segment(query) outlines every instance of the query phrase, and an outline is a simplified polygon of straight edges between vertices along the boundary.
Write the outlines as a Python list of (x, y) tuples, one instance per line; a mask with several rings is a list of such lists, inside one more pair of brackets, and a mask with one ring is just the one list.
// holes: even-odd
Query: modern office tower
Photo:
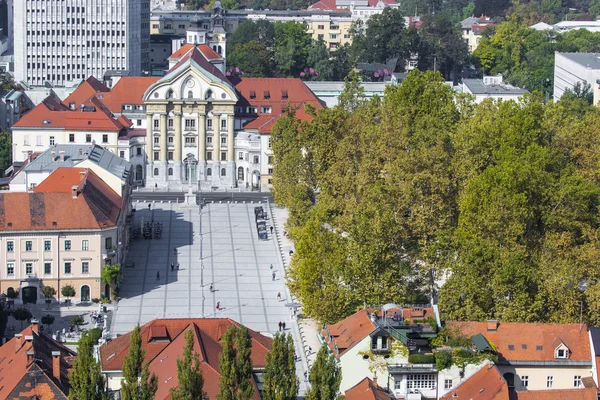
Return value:
[(128, 75), (140, 75), (149, 69), (149, 0), (21, 0), (14, 3), (15, 65), (15, 79), (26, 83), (31, 86), (53, 85), (61, 86), (80, 81), (92, 75), (101, 78), (108, 71), (128, 71)]

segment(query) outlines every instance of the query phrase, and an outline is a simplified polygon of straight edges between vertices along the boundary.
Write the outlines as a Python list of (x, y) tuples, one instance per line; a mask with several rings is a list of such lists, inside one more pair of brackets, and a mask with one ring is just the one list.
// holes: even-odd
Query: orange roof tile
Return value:
[(440, 398), (442, 400), (470, 400), (474, 399), (481, 400), (508, 400), (509, 392), (507, 383), (501, 375), (496, 366), (489, 364), (485, 364), (480, 370), (448, 393)]
[[(321, 333), (331, 350), (335, 353), (335, 343), (340, 353), (335, 357), (338, 359), (347, 351), (365, 338), (377, 328), (375, 324), (371, 321), (368, 310), (361, 310), (341, 321), (336, 324), (330, 324), (326, 325), (326, 329)], [(330, 338), (328, 338), (327, 331), (329, 331)]]
[[(93, 171), (80, 168), (58, 168), (47, 178), (31, 192), (0, 193), (0, 231), (83, 229), (97, 229), (115, 226), (117, 222), (122, 204), (121, 198), (103, 181)], [(78, 186), (77, 197), (73, 198), (71, 191), (71, 186)]]
[(209, 62), (204, 56), (198, 48), (195, 47), (190, 50), (180, 59), (178, 63), (171, 68), (167, 73), (167, 75), (172, 72), (176, 70), (190, 60), (195, 62), (199, 67), (224, 82), (229, 83), (228, 78), (214, 65)]
[[(219, 390), (219, 365), (218, 356), (222, 349), (220, 342), (221, 336), (229, 326), (238, 324), (230, 319), (158, 319), (141, 326), (142, 349), (146, 351), (146, 359), (150, 364), (150, 371), (158, 375), (159, 381), (159, 388), (156, 394), (155, 399), (169, 399), (169, 388), (178, 385), (176, 362), (177, 358), (181, 357), (185, 343), (184, 332), (191, 329), (194, 334), (194, 350), (199, 353), (204, 379), (204, 390), (210, 398), (215, 398)], [(130, 332), (109, 342), (100, 347), (100, 358), (103, 371), (118, 370), (122, 368), (123, 361), (129, 350)], [(249, 330), (252, 342), (251, 358), (254, 367), (261, 368), (266, 365), (266, 353), (270, 350), (272, 340), (254, 331)], [(259, 399), (258, 392), (255, 393), (254, 399)], [(161, 340), (168, 336), (168, 340)]]
[(143, 96), (146, 90), (154, 83), (160, 79), (160, 77), (131, 77), (121, 77), (119, 80), (109, 92), (103, 94), (102, 98), (100, 100), (114, 113), (123, 113), (123, 105), (144, 105)]
[[(222, 59), (222, 56), (216, 52), (209, 46), (205, 44), (201, 44), (196, 46), (196, 47), (204, 56), (208, 61), (214, 60), (218, 60)], [(185, 44), (178, 50), (169, 57), (169, 59), (179, 60), (189, 52), (195, 45), (187, 43)]]
[(500, 322), (495, 330), (488, 330), (488, 322), (447, 322), (447, 326), (451, 328), (455, 327), (459, 329), (461, 333), (468, 337), (482, 334), (487, 340), (495, 345), (499, 356), (499, 360), (528, 361), (555, 361), (554, 344), (559, 338), (569, 349), (569, 360), (588, 361), (592, 362), (591, 358), (589, 338), (586, 325), (582, 327), (578, 324), (553, 324), (531, 323)]
[(83, 81), (81, 83), (63, 102), (64, 104), (68, 106), (72, 103), (74, 107), (77, 107), (92, 96), (98, 93), (108, 92), (110, 89), (105, 85), (101, 82), (97, 80), (94, 76), (90, 76), (90, 77)]
[(510, 396), (510, 400), (597, 400), (598, 397), (596, 389), (592, 388), (583, 388), (581, 389), (564, 389), (542, 390), (532, 390), (511, 392)]
[[(28, 394), (36, 383), (40, 384), (38, 395), (46, 394), (45, 399), (63, 399), (68, 391), (68, 371), (71, 366), (75, 353), (44, 334), (37, 332), (30, 326), (22, 330), (20, 338), (14, 337), (0, 348), (0, 398), (5, 399), (20, 398), (34, 398)], [(52, 351), (59, 351), (61, 355), (61, 380), (54, 378), (52, 370)], [(34, 352), (36, 362), (32, 362), (33, 356), (28, 360), (28, 352)]]
[(369, 378), (367, 377), (351, 388), (345, 391), (345, 400), (391, 400), (394, 398), (391, 396)]

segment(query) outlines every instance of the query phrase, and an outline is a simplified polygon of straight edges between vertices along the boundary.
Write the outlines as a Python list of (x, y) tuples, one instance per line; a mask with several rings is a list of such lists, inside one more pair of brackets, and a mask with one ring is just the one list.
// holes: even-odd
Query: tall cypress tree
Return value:
[(292, 336), (284, 333), (277, 333), (273, 341), (272, 349), (267, 353), (266, 360), (267, 364), (263, 375), (264, 379), (264, 385), (263, 400), (291, 400), (297, 397), (299, 383), (296, 375), (295, 362), (295, 351)]
[(107, 399), (105, 392), (103, 376), (101, 374), (101, 369), (100, 365), (93, 356), (94, 345), (93, 338), (87, 332), (83, 332), (79, 342), (77, 352), (78, 354), (73, 363), (73, 367), (69, 372), (69, 382), (71, 386), (68, 396), (68, 400), (100, 400)]
[(154, 374), (150, 374), (148, 362), (144, 362), (145, 352), (141, 348), (141, 337), (140, 328), (138, 324), (132, 332), (130, 338), (130, 345), (129, 352), (124, 361), (123, 366), (123, 381), (121, 387), (121, 395), (123, 400), (153, 400), (158, 387), (158, 377)]
[(251, 348), (252, 344), (247, 330), (244, 326), (239, 327), (231, 325), (224, 334), (221, 339), (223, 351), (219, 356), (219, 368), (221, 373), (220, 382), (220, 390), (217, 396), (218, 400), (249, 400), (254, 394), (255, 388), (251, 381), (252, 377)]
[(204, 381), (200, 367), (200, 361), (199, 354), (193, 350), (194, 336), (192, 330), (185, 331), (186, 344), (184, 350), (183, 359), (177, 359), (177, 367), (179, 386), (170, 390), (171, 400), (202, 400), (204, 395), (203, 388)]
[(342, 376), (341, 369), (338, 365), (334, 356), (330, 353), (326, 344), (322, 344), (315, 361), (310, 370), (309, 377), (310, 387), (306, 396), (306, 400), (334, 400), (340, 398), (338, 394)]

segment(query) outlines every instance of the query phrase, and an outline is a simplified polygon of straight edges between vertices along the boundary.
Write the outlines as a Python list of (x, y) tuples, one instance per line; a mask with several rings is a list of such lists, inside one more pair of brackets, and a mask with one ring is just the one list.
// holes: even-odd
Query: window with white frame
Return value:
[(225, 137), (221, 137), (221, 143), (222, 145), (226, 145), (227, 143), (227, 138)]
[(159, 128), (159, 121), (158, 119), (154, 119), (153, 122), (153, 128), (156, 130), (160, 129)]
[(25, 266), (25, 271), (26, 275), (32, 275), (33, 273), (33, 263), (26, 263)]
[(185, 119), (185, 129), (189, 130), (191, 129), (195, 129), (195, 119)]
[(51, 251), (51, 241), (49, 240), (44, 240), (44, 251), (47, 252)]
[(44, 265), (44, 275), (51, 275), (51, 263), (49, 262), (45, 262)]
[(244, 154), (243, 152), (239, 152), (238, 155), (238, 160), (243, 160), (244, 158)]
[(172, 145), (174, 142), (174, 136), (169, 136), (168, 139), (168, 144)]
[(407, 389), (435, 389), (436, 379), (435, 375), (431, 374), (411, 374), (407, 376)]
[(529, 381), (529, 377), (527, 376), (521, 376), (521, 384), (522, 388), (527, 388), (528, 386)]
[(56, 145), (55, 144), (55, 138), (54, 136), (50, 136), (49, 138), (49, 142), (50, 146)]
[(7, 252), (14, 252), (14, 241), (7, 241), (6, 244)]
[(213, 126), (212, 121), (212, 119), (208, 119), (207, 122), (207, 130), (212, 130)]
[(64, 265), (64, 273), (67, 274), (71, 274), (71, 262), (65, 262)]
[(222, 119), (221, 122), (221, 130), (226, 130), (227, 128), (227, 121), (226, 119)]
[(155, 145), (159, 145), (160, 143), (160, 137), (158, 136), (154, 136), (154, 143)]
[(271, 114), (272, 112), (272, 107), (270, 106), (261, 106), (261, 113), (264, 114)]
[(553, 376), (547, 376), (547, 382), (546, 387), (548, 388), (552, 388), (553, 386)]
[(253, 163), (255, 164), (259, 164), (260, 160), (258, 155), (254, 155), (253, 159)]
[(32, 251), (32, 241), (26, 241), (25, 244), (25, 251), (29, 252)]
[(89, 262), (85, 261), (83, 262), (82, 263), (82, 274), (89, 274)]
[(173, 129), (174, 123), (173, 119), (168, 119), (167, 121), (167, 125), (168, 129)]
[(64, 250), (67, 251), (71, 250), (71, 240), (65, 240), (64, 243)]
[(451, 389), (453, 385), (453, 380), (451, 379), (445, 379), (444, 382), (444, 389)]
[(186, 137), (185, 140), (185, 146), (189, 147), (194, 146), (195, 146), (195, 137)]
[(578, 388), (582, 387), (582, 377), (577, 375), (575, 376), (574, 377), (574, 388)]
[(29, 144), (29, 137), (28, 135), (24, 135), (23, 138), (23, 142), (25, 146), (28, 146)]
[(85, 251), (89, 250), (89, 241), (87, 240), (82, 240), (82, 250)]
[(7, 275), (12, 276), (14, 275), (14, 263), (7, 263)]

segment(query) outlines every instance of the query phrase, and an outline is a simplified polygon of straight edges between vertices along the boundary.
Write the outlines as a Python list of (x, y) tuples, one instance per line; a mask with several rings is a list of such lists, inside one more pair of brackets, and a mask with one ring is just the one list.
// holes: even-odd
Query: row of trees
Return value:
[[(220, 400), (248, 400), (254, 397), (255, 387), (252, 382), (251, 339), (245, 326), (230, 326), (221, 338), (223, 352), (219, 355), (220, 391), (216, 397)], [(264, 375), (264, 391), (261, 397), (267, 400), (289, 400), (297, 398), (299, 384), (295, 368), (295, 354), (293, 341), (291, 335), (279, 333), (274, 338), (272, 348), (267, 354)], [(68, 399), (79, 400), (105, 400), (109, 398), (105, 388), (105, 383), (99, 362), (94, 359), (93, 352), (97, 339), (84, 332), (78, 345), (78, 355), (69, 374), (71, 389)], [(144, 361), (145, 353), (141, 347), (141, 333), (138, 325), (131, 333), (129, 352), (124, 361), (121, 394), (122, 400), (153, 400), (158, 388), (158, 377), (149, 371), (149, 363)], [(199, 354), (194, 349), (194, 336), (192, 331), (185, 331), (185, 345), (182, 358), (176, 359), (178, 386), (170, 389), (170, 399), (175, 400), (203, 400), (205, 395), (203, 390), (204, 382)], [(312, 400), (336, 399), (341, 380), (341, 372), (328, 348), (324, 346), (319, 352), (310, 374), (312, 387), (306, 398)]]
[(396, 9), (386, 8), (381, 14), (373, 15), (365, 24), (360, 20), (354, 25), (352, 31), (347, 33), (352, 36), (352, 45), (341, 46), (331, 50), (327, 48), (323, 40), (313, 41), (304, 24), (294, 21), (273, 23), (266, 20), (246, 21), (239, 26), (230, 39), (229, 46), (228, 65), (237, 67), (248, 76), (266, 77), (281, 76), (299, 77), (305, 68), (312, 68), (318, 72), (318, 76), (313, 76), (312, 80), (342, 80), (360, 62), (385, 64), (390, 59), (398, 58), (396, 70), (402, 71), (413, 54), (418, 54), (418, 69), (433, 69), (434, 65), (449, 79), (471, 60), (460, 37), (460, 29), (449, 13), (438, 13), (426, 18), (421, 29), (407, 28), (402, 13)]
[[(599, 233), (600, 171), (598, 160), (600, 113), (577, 98), (546, 104), (536, 95), (528, 95), (520, 102), (484, 102), (475, 106), (468, 98), (455, 95), (438, 73), (413, 71), (400, 87), (387, 87), (384, 99), (363, 100), (357, 80), (349, 80), (337, 108), (321, 110), (310, 124), (297, 120), (292, 111), (273, 128), (272, 141), (275, 160), (273, 181), (275, 202), (289, 208), (288, 232), (297, 245), (289, 270), (290, 289), (302, 301), (305, 312), (321, 321), (336, 322), (366, 304), (427, 302), (438, 293), (441, 314), (444, 319), (481, 320), (492, 318), (508, 321), (577, 322), (581, 304), (584, 318), (592, 324), (600, 323), (600, 313), (594, 305), (600, 296)], [(448, 278), (439, 293), (436, 282), (444, 273)]]

